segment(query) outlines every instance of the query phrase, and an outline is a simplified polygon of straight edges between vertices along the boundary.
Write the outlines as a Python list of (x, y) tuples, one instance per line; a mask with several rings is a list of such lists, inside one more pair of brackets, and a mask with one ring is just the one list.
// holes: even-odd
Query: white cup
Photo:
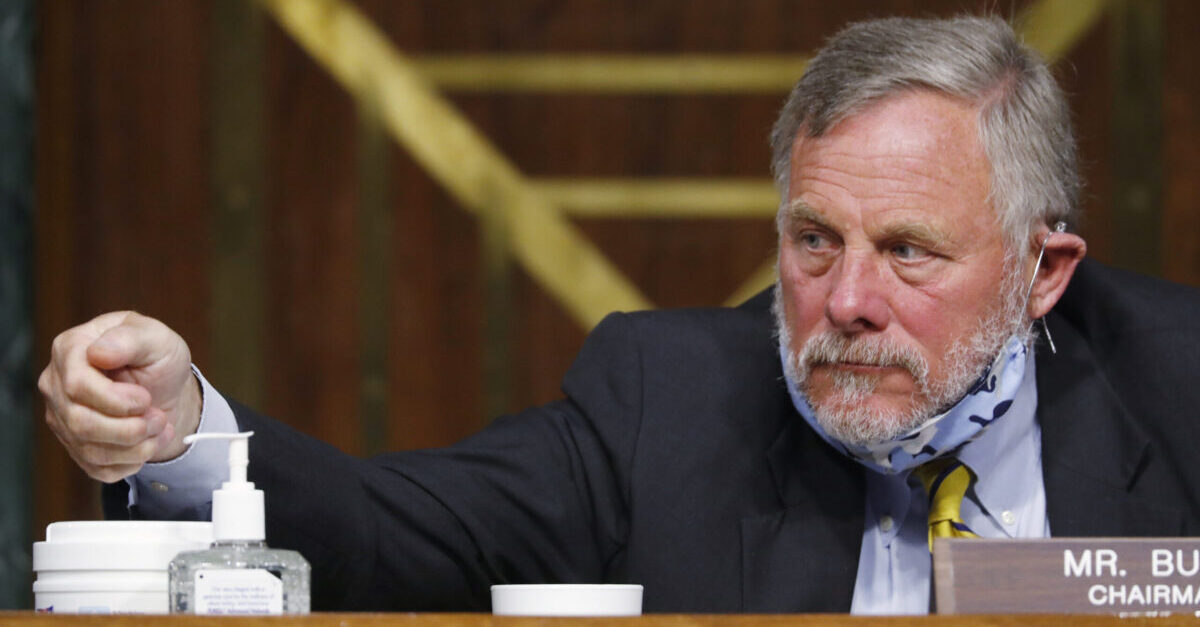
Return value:
[(516, 616), (641, 616), (643, 586), (634, 584), (525, 584), (521, 585), (495, 585), (491, 587), (493, 615)]

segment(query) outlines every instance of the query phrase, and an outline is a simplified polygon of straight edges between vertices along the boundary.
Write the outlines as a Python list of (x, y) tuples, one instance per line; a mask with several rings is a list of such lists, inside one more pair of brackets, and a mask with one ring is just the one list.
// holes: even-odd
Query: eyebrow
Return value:
[(951, 241), (950, 236), (941, 229), (929, 224), (923, 223), (906, 222), (885, 226), (884, 231), (888, 239), (909, 241), (929, 247), (940, 247)]
[[(883, 225), (882, 234), (884, 240), (904, 240), (931, 247), (940, 247), (953, 240), (944, 230), (935, 225), (918, 222), (895, 222), (897, 223)], [(789, 225), (801, 222), (810, 222), (824, 228), (833, 229), (828, 218), (820, 211), (797, 198), (789, 202), (781, 213)]]
[(829, 224), (829, 220), (818, 211), (800, 199), (796, 198), (791, 200), (785, 207), (781, 213), (787, 224), (793, 224), (797, 222), (805, 221), (812, 222), (826, 228), (831, 228)]

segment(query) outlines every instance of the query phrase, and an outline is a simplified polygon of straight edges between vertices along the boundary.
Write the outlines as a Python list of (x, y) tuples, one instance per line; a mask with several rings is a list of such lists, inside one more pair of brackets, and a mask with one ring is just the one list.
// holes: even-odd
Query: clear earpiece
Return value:
[[(1054, 235), (1065, 232), (1066, 226), (1065, 222), (1060, 221), (1055, 224), (1053, 231), (1047, 234), (1042, 243), (1035, 265), (1035, 269), (1030, 281), (1024, 301), (1024, 307), (1027, 311), (1028, 304), (1044, 254), (1047, 244)], [(1040, 318), (1048, 342), (1051, 350), (1052, 354), (1056, 354), (1056, 348), (1044, 316)]]

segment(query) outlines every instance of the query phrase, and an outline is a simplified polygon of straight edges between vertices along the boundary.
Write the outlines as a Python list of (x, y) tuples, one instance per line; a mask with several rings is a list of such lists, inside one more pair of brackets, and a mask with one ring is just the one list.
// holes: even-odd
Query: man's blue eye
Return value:
[(818, 234), (810, 232), (801, 234), (800, 239), (803, 244), (810, 248), (821, 248), (825, 242), (824, 238)]
[(924, 255), (926, 251), (920, 247), (908, 244), (900, 244), (893, 246), (892, 251), (895, 256), (901, 259), (914, 259)]

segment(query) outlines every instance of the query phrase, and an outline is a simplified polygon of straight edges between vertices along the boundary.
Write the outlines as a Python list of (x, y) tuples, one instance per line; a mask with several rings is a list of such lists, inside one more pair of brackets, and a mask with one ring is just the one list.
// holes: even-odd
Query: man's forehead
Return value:
[(914, 88), (895, 92), (862, 104), (849, 111), (819, 133), (811, 133), (808, 125), (802, 124), (792, 139), (791, 149), (793, 156), (828, 144), (838, 137), (853, 136), (857, 145), (863, 148), (887, 153), (911, 151), (918, 152), (924, 147), (933, 144), (962, 154), (963, 158), (981, 158), (988, 161), (980, 130), (981, 105), (934, 89)]
[(832, 221), (844, 211), (861, 211), (872, 227), (913, 229), (923, 225), (948, 232), (956, 230), (950, 222), (966, 220), (984, 226), (978, 219), (994, 220), (991, 199), (991, 167), (978, 133), (978, 108), (961, 100), (928, 90), (913, 90), (888, 96), (844, 119), (817, 138), (798, 133), (794, 142), (789, 185), (792, 201), (786, 208), (784, 219), (805, 219), (833, 226)]

